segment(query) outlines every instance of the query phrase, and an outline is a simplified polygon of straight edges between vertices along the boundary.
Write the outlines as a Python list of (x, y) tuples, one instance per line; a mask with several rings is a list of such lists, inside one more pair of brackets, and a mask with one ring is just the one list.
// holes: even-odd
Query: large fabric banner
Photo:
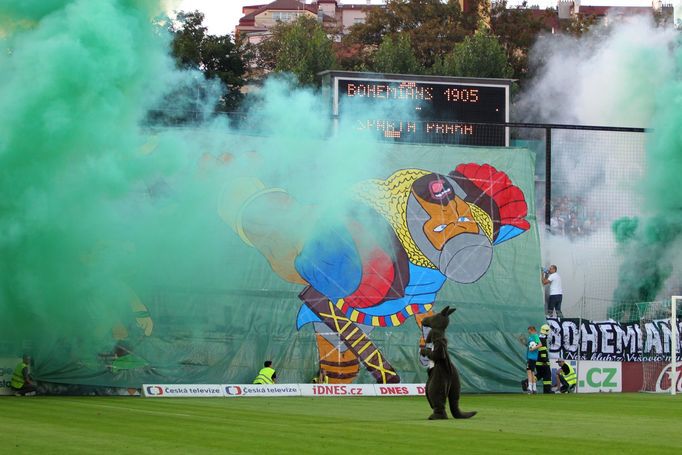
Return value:
[[(147, 289), (125, 287), (131, 301), (130, 311), (116, 314), (116, 323), (109, 327), (101, 320), (81, 329), (96, 334), (110, 346), (94, 354), (78, 344), (79, 333), (60, 334), (57, 330), (49, 343), (34, 342), (35, 377), (42, 382), (112, 387), (138, 387), (142, 384), (242, 384), (251, 382), (265, 360), (272, 360), (280, 383), (305, 383), (322, 375), (331, 383), (424, 383), (427, 369), (417, 353), (424, 342), (420, 319), (447, 305), (458, 308), (448, 331), (451, 353), (460, 371), (463, 392), (517, 392), (519, 379), (524, 377), (526, 328), (544, 323), (542, 287), (539, 278), (540, 255), (534, 203), (534, 155), (526, 149), (393, 145), (382, 145), (380, 164), (355, 181), (348, 175), (347, 192), (305, 193), (249, 175), (231, 181), (227, 199), (205, 228), (221, 232), (221, 244), (205, 254), (204, 268), (224, 271), (229, 278), (222, 283), (177, 280), (173, 286), (142, 283)], [(245, 149), (258, 150), (259, 138), (239, 138)], [(169, 190), (168, 199), (178, 196)]]
[[(663, 362), (671, 360), (671, 319), (662, 319), (649, 321), (641, 323), (622, 323), (611, 320), (601, 321), (592, 321), (577, 319), (548, 319), (552, 332), (549, 338), (549, 345), (551, 356), (572, 360), (617, 361), (632, 362)], [(682, 360), (681, 350), (682, 344), (678, 336), (677, 343), (677, 359)], [(682, 322), (678, 322), (678, 334), (682, 329)]]

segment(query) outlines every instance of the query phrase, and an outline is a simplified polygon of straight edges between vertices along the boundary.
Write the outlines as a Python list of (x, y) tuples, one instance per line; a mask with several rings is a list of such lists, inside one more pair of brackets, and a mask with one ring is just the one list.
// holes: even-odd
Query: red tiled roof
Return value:
[(244, 12), (246, 10), (253, 10), (258, 9), (264, 6), (267, 6), (264, 4), (259, 4), (257, 5), (247, 5), (242, 7), (242, 12)]
[(386, 6), (382, 4), (367, 5), (363, 4), (347, 4), (349, 5), (341, 4), (343, 5), (338, 5), (338, 8), (342, 10), (348, 10), (359, 9), (359, 10), (366, 9), (383, 8)]
[(302, 1), (298, 0), (275, 0), (275, 1), (262, 5), (257, 9), (255, 13), (257, 14), (266, 10), (302, 10), (304, 9), (316, 12), (317, 8), (311, 4), (307, 4)]
[(578, 11), (580, 14), (596, 16), (606, 16), (609, 12), (631, 16), (645, 14), (651, 14), (653, 10), (651, 7), (632, 7), (610, 6), (597, 6), (581, 5)]

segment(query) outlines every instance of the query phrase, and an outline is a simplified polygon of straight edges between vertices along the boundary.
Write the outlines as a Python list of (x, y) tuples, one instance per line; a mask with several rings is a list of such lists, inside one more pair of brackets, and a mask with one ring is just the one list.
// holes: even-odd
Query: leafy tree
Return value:
[(452, 52), (445, 57), (440, 70), (442, 75), (448, 75), (464, 77), (499, 78), (510, 78), (513, 72), (508, 62), (504, 48), (488, 29), (483, 27), (472, 36), (467, 37), (460, 43), (456, 44)]
[(315, 18), (300, 15), (295, 21), (280, 23), (270, 29), (271, 35), (257, 46), (257, 60), (261, 68), (271, 71), (293, 73), (302, 85), (315, 85), (319, 83), (316, 74), (322, 71), (332, 69), (335, 65), (335, 56), (332, 47), (332, 40), (328, 37), (327, 32)]
[(389, 35), (385, 36), (373, 59), (373, 70), (377, 72), (387, 73), (410, 74), (418, 74), (422, 72), (412, 49), (410, 37), (408, 34), (400, 34), (394, 39)]
[(398, 35), (405, 34), (409, 36), (417, 61), (421, 67), (430, 68), (438, 59), (443, 57), (451, 50), (455, 44), (474, 31), (480, 18), (478, 11), (481, 0), (472, 0), (470, 13), (462, 14), (458, 0), (387, 0), (385, 8), (377, 8), (369, 10), (364, 23), (352, 26), (349, 33), (343, 40), (344, 45), (348, 47), (359, 44), (366, 46), (379, 46), (387, 34), (395, 40)]
[(245, 64), (239, 48), (232, 40), (230, 35), (216, 36), (208, 34), (206, 29), (203, 25), (204, 16), (200, 11), (186, 12), (177, 12), (176, 21), (170, 24), (169, 29), (173, 35), (172, 48), (172, 54), (180, 68), (193, 69), (201, 71), (207, 79), (220, 81), (225, 88), (223, 92), (217, 109), (225, 111), (235, 110), (243, 96), (240, 90), (244, 84)]
[(349, 71), (370, 71), (373, 66), (373, 59), (378, 49), (378, 45), (365, 45), (361, 43), (351, 43), (341, 41), (341, 43), (335, 43), (334, 49), (338, 68)]
[(508, 8), (507, 0), (503, 0), (494, 4), (491, 10), (490, 26), (493, 34), (497, 36), (504, 48), (509, 62), (513, 69), (513, 78), (522, 80), (528, 76), (528, 53), (538, 35), (544, 31), (551, 32), (550, 18), (556, 15), (556, 11), (527, 8), (527, 1), (513, 8)]

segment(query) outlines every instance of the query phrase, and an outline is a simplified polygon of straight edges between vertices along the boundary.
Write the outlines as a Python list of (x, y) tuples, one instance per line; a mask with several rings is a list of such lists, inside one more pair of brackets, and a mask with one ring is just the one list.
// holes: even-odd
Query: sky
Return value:
[[(222, 35), (233, 32), (242, 14), (242, 7), (246, 5), (267, 4), (268, 0), (184, 0), (172, 0), (168, 3), (175, 5), (168, 8), (172, 10), (178, 10), (189, 11), (198, 10), (206, 14), (204, 23), (211, 34)], [(580, 3), (584, 5), (635, 6), (651, 6), (651, 0), (584, 0)], [(549, 0), (528, 0), (528, 4), (544, 7), (555, 6), (557, 1)], [(362, 0), (358, 1), (347, 0), (341, 3), (346, 4), (364, 4), (368, 2)], [(680, 0), (674, 2), (676, 14), (680, 8)], [(379, 4), (384, 2), (376, 0), (371, 0), (371, 4)], [(509, 0), (509, 4), (513, 4), (516, 0)], [(669, 4), (670, 0), (665, 0), (664, 2)]]

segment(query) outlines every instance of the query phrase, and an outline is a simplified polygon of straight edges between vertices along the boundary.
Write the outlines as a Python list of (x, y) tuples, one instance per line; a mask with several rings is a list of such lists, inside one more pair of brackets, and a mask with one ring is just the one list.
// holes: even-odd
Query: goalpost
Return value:
[(671, 296), (669, 301), (665, 300), (654, 302), (644, 302), (637, 305), (640, 317), (640, 325), (644, 332), (646, 325), (656, 321), (666, 322), (669, 326), (670, 360), (665, 360), (653, 352), (643, 353), (642, 372), (643, 376), (642, 391), (649, 392), (665, 393), (669, 391), (671, 395), (676, 395), (678, 385), (682, 380), (678, 371), (679, 362), (677, 361), (679, 338), (677, 311), (678, 302), (682, 301), (682, 296)]
[(677, 347), (679, 336), (677, 328), (678, 327), (677, 320), (677, 304), (678, 300), (682, 300), (682, 296), (672, 296), (671, 299), (671, 356), (671, 395), (676, 395), (677, 384), (678, 380), (677, 373)]
[[(588, 297), (583, 295), (579, 314), (561, 321), (559, 325), (559, 342), (557, 346), (560, 354), (571, 353), (578, 362), (579, 387), (585, 392), (610, 391), (619, 390), (633, 392), (682, 394), (682, 362), (680, 358), (682, 345), (680, 338), (682, 318), (682, 298), (679, 290), (669, 290), (667, 296), (659, 300), (635, 302), (622, 302)], [(599, 374), (605, 374), (603, 368), (607, 368), (620, 375), (620, 381), (599, 381)], [(597, 362), (612, 362), (609, 364), (597, 364)], [(682, 283), (678, 288), (682, 290)]]

